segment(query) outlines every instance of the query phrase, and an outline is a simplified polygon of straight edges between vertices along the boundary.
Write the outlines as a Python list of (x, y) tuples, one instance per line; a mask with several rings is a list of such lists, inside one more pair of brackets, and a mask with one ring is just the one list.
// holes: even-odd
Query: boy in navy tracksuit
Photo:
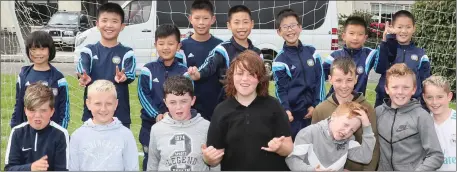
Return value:
[[(372, 68), (376, 65), (378, 59), (378, 55), (377, 50), (367, 47), (363, 47), (364, 44), (368, 36), (367, 33), (367, 25), (363, 18), (356, 16), (347, 18), (344, 25), (344, 31), (342, 37), (345, 42), (343, 49), (337, 50), (333, 52), (324, 60), (323, 67), (326, 79), (327, 80), (330, 73), (330, 68), (332, 63), (334, 59), (344, 57), (351, 57), (356, 64), (357, 81), (353, 91), (365, 94), (367, 85), (368, 77)], [(334, 92), (333, 85), (327, 95), (330, 95)]]
[(51, 87), (56, 100), (55, 101), (55, 110), (51, 120), (65, 128), (67, 128), (70, 120), (70, 107), (68, 93), (68, 83), (61, 72), (49, 63), (50, 61), (54, 59), (56, 50), (52, 38), (48, 33), (41, 31), (36, 31), (31, 34), (26, 43), (26, 50), (28, 57), (33, 63), (33, 65), (22, 67), (17, 79), (16, 88), (16, 101), (10, 124), (11, 128), (12, 128), (22, 123), (27, 121), (24, 109), (24, 96), (26, 89), (29, 85), (40, 81)]
[[(130, 115), (129, 94), (128, 85), (134, 81), (135, 77), (135, 69), (136, 65), (135, 61), (135, 57), (132, 49), (123, 45), (117, 41), (118, 34), (126, 24), (123, 24), (124, 16), (124, 11), (117, 3), (106, 3), (99, 8), (98, 12), (97, 27), (101, 34), (101, 40), (95, 44), (90, 44), (80, 50), (77, 50), (80, 57), (79, 62), (76, 68), (80, 85), (86, 87), (94, 81), (100, 79), (104, 79), (112, 81), (115, 85), (119, 102), (114, 116), (120, 120), (125, 127), (130, 128), (131, 120)], [(93, 116), (88, 109), (85, 101), (84, 102), (84, 110), (82, 118), (82, 121), (86, 121)], [(85, 88), (83, 100), (87, 99), (87, 88)]]
[(303, 45), (299, 39), (298, 39), (302, 28), (297, 14), (290, 9), (286, 9), (279, 12), (277, 16), (277, 23), (278, 33), (285, 41), (283, 48), (276, 57), (273, 63), (273, 72), (276, 88), (276, 95), (287, 113), (291, 122), (291, 130), (293, 140), (301, 129), (306, 127), (311, 124), (312, 111), (325, 97), (324, 79), (320, 55), (316, 53), (316, 49), (309, 45)]
[(69, 149), (69, 136), (67, 130), (54, 122), (50, 120), (55, 110), (54, 105), (55, 96), (51, 88), (45, 85), (44, 81), (40, 81), (30, 85), (25, 92), (24, 105), (25, 113), (27, 117), (27, 121), (14, 127), (11, 131), (6, 149), (4, 171), (68, 171)]
[(415, 94), (411, 97), (419, 100), (423, 105), (424, 108), (426, 108), (421, 96), (422, 92), (422, 82), (431, 75), (430, 70), (430, 64), (428, 56), (425, 54), (425, 50), (416, 46), (411, 40), (415, 30), (415, 20), (413, 15), (409, 12), (404, 10), (400, 10), (393, 15), (392, 23), (393, 27), (387, 22), (383, 37), (383, 41), (380, 45), (379, 49), (379, 61), (375, 70), (377, 73), (381, 74), (376, 90), (376, 98), (375, 107), (376, 107), (382, 104), (384, 99), (388, 97), (385, 91), (386, 71), (393, 65), (397, 63), (405, 63), (416, 75), (417, 88)]
[[(194, 29), (195, 33), (191, 36), (181, 41), (181, 52), (184, 56), (183, 62), (187, 67), (193, 66), (200, 67), (208, 57), (209, 52), (222, 42), (222, 41), (209, 33), (210, 27), (215, 21), (213, 6), (210, 1), (206, 0), (193, 2), (191, 9), (190, 21)], [(222, 89), (222, 85), (219, 81), (217, 75), (212, 75), (206, 79), (195, 81), (195, 95), (197, 98), (194, 107), (202, 116), (204, 118), (210, 121), (214, 109), (217, 104), (218, 96)]]
[[(228, 14), (228, 22), (227, 26), (232, 32), (232, 37), (230, 40), (223, 42), (214, 48), (210, 53), (203, 64), (198, 69), (194, 66), (189, 68), (188, 72), (191, 79), (194, 80), (206, 79), (216, 77), (219, 79), (222, 84), (212, 84), (210, 87), (219, 89), (224, 83), (226, 72), (229, 67), (231, 61), (240, 53), (246, 50), (252, 50), (259, 54), (260, 58), (264, 59), (262, 57), (260, 49), (256, 48), (248, 38), (252, 28), (254, 27), (254, 22), (251, 18), (251, 13), (250, 9), (243, 5), (237, 5), (230, 8)], [(219, 97), (217, 103), (223, 102), (221, 101), (225, 99), (225, 89), (220, 89), (221, 90), (217, 97)], [(238, 24), (244, 22), (247, 24)]]
[[(171, 76), (182, 75), (187, 71), (187, 67), (176, 59), (175, 56), (180, 47), (180, 31), (174, 24), (165, 24), (158, 27), (155, 34), (155, 46), (159, 55), (159, 60), (145, 64), (141, 71), (138, 81), (138, 94), (139, 100), (142, 106), (141, 113), (142, 124), (139, 135), (139, 140), (143, 147), (144, 154), (143, 166), (143, 170), (146, 171), (148, 159), (148, 146), (149, 144), (151, 127), (158, 121), (164, 118), (163, 114), (168, 111), (168, 110), (164, 102), (164, 93), (163, 85), (166, 79)], [(182, 102), (175, 102), (180, 104)]]

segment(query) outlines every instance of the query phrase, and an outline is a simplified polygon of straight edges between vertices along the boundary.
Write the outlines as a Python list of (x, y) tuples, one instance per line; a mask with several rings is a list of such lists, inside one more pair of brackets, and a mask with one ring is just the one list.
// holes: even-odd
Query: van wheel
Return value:
[(273, 56), (269, 54), (263, 54), (264, 61), (264, 65), (267, 73), (268, 78), (271, 80), (273, 80), (272, 64), (273, 60)]

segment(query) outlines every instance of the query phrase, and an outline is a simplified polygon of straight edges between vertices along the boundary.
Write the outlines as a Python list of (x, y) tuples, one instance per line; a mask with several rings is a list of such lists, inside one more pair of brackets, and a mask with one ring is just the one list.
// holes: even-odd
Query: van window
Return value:
[(143, 23), (148, 21), (150, 16), (152, 2), (150, 1), (139, 1), (135, 0), (137, 1), (133, 1), (126, 6), (124, 8), (125, 16), (124, 21), (126, 24), (127, 25), (131, 25)]
[[(216, 23), (211, 27), (214, 29), (227, 29), (227, 13), (231, 6), (242, 4), (248, 7), (251, 11), (251, 16), (255, 23), (254, 29), (275, 29), (275, 17), (278, 12), (283, 9), (290, 8), (294, 10), (299, 16), (304, 30), (313, 30), (319, 28), (325, 21), (329, 0), (321, 1), (300, 1), (296, 0), (288, 1), (276, 1), (211, 1), (215, 6)], [(159, 25), (165, 23), (174, 23), (180, 28), (191, 28), (192, 26), (188, 20), (188, 16), (190, 13), (190, 7), (193, 1), (157, 1), (157, 24)]]

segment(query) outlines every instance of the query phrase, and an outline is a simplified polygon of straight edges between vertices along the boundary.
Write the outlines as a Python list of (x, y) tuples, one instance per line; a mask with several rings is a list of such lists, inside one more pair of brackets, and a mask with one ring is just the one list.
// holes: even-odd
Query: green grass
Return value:
[[(1, 153), (0, 160), (2, 171), (4, 167), (4, 157), (9, 135), (11, 130), (9, 125), (15, 102), (15, 90), (16, 76), (12, 75), (2, 74), (1, 77)], [(78, 82), (74, 76), (65, 76), (69, 84), (70, 102), (71, 108), (70, 106), (71, 119), (68, 128), (69, 135), (76, 129), (83, 125), (81, 120), (83, 103), (83, 93), (84, 89), (78, 85)], [(131, 112), (131, 117), (132, 121), (131, 128), (137, 142), (138, 152), (142, 152), (142, 148), (138, 141), (138, 134), (141, 126), (140, 111), (141, 107), (137, 95), (137, 83), (136, 81), (129, 85)], [(374, 91), (377, 84), (369, 83), (367, 87), (366, 98), (370, 103), (374, 104), (376, 94)], [(274, 84), (270, 83), (269, 89), (270, 95), (274, 96)], [(140, 171), (142, 168), (142, 156), (139, 156), (139, 163)], [(326, 84), (326, 90), (328, 91), (331, 85)], [(451, 106), (454, 110), (456, 107), (455, 103), (452, 103)]]

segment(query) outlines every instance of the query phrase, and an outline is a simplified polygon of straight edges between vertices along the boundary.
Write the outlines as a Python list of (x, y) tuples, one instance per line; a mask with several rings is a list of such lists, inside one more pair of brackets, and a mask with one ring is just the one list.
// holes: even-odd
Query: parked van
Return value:
[[(230, 7), (240, 4), (243, 4), (252, 10), (252, 15), (255, 25), (249, 37), (255, 46), (262, 50), (266, 66), (271, 72), (271, 62), (278, 52), (282, 49), (284, 41), (277, 33), (275, 25), (275, 16), (281, 9), (290, 8), (297, 12), (301, 18), (303, 29), (300, 36), (302, 43), (314, 46), (321, 57), (325, 57), (333, 51), (338, 49), (338, 38), (337, 33), (338, 23), (336, 1), (325, 0), (323, 1), (302, 1), (298, 0), (282, 1), (219, 1), (213, 1), (215, 8), (216, 21), (210, 32), (215, 36), (223, 40), (230, 40), (232, 33), (227, 28), (227, 13)], [(154, 35), (156, 26), (165, 23), (175, 23), (180, 29), (182, 39), (192, 34), (193, 30), (192, 26), (188, 20), (188, 16), (190, 13), (190, 7), (193, 1), (144, 1), (132, 0), (125, 2), (122, 6), (125, 12), (125, 20), (126, 26), (120, 34), (118, 39), (121, 43), (134, 49), (135, 54), (137, 58), (137, 69), (139, 70), (144, 64), (157, 59), (156, 50), (154, 46)], [(77, 35), (75, 46), (77, 50), (89, 44), (93, 44), (100, 40), (100, 32), (94, 27)], [(75, 63), (79, 57), (75, 57)]]

